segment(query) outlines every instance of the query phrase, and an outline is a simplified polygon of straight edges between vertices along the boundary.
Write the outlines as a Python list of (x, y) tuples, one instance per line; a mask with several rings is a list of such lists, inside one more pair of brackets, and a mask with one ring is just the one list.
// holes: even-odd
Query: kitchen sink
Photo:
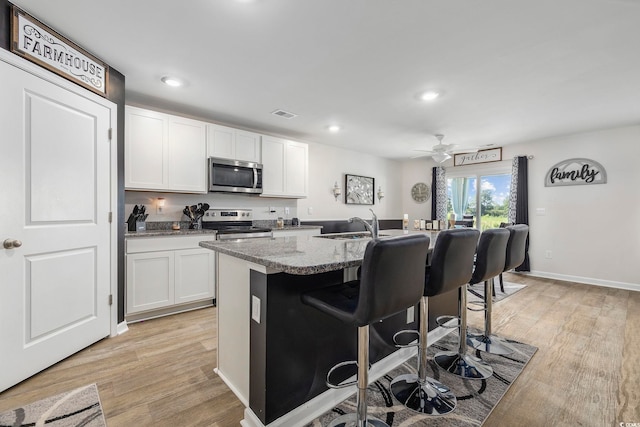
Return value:
[[(365, 239), (370, 239), (372, 235), (368, 232), (347, 232), (345, 233), (336, 233), (324, 234), (313, 236), (316, 237), (330, 239), (346, 240)], [(380, 233), (378, 237), (385, 237), (390, 235)]]

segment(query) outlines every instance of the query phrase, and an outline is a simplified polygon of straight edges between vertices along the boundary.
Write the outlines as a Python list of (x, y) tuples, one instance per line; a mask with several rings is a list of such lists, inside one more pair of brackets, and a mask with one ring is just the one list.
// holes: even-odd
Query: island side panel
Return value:
[[(259, 418), (266, 425), (327, 390), (325, 382), (327, 371), (337, 363), (357, 359), (357, 329), (302, 303), (300, 297), (303, 292), (343, 282), (343, 271), (303, 276), (280, 273), (266, 275), (252, 270), (251, 275), (251, 295), (261, 299), (261, 323), (251, 321), (251, 364), (250, 407)], [(373, 325), (370, 331), (370, 362), (374, 363), (396, 351), (391, 338), (399, 329), (417, 329), (417, 320), (407, 324), (407, 315), (405, 311)], [(354, 374), (355, 368), (338, 371), (333, 379), (339, 382)]]
[(251, 268), (261, 271), (265, 271), (265, 267), (231, 256), (216, 252), (217, 272), (217, 299), (218, 321), (217, 373), (242, 402), (245, 406), (249, 406), (249, 368), (250, 348), (249, 344), (250, 295), (249, 281)]

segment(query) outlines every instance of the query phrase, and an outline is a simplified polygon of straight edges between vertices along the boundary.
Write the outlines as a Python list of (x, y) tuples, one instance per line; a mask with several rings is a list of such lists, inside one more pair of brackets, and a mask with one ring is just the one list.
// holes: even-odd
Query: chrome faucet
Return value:
[(368, 209), (372, 212), (373, 217), (372, 220), (372, 226), (366, 221), (359, 217), (353, 217), (348, 219), (349, 224), (355, 222), (353, 221), (361, 222), (365, 227), (371, 234), (373, 238), (379, 238), (379, 225), (377, 217), (372, 209)]

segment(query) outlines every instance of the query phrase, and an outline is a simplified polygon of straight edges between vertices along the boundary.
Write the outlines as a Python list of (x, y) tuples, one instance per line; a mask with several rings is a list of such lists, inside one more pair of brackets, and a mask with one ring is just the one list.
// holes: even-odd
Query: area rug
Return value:
[[(449, 427), (461, 427), (480, 426), (516, 379), (538, 348), (519, 342), (508, 340), (516, 349), (515, 353), (505, 356), (496, 355), (475, 351), (475, 355), (489, 364), (494, 370), (493, 376), (485, 380), (465, 380), (440, 369), (433, 361), (433, 355), (441, 350), (457, 350), (458, 333), (451, 333), (429, 347), (429, 364), (428, 375), (440, 381), (452, 390), (458, 401), (456, 409), (451, 413), (434, 417), (414, 412), (405, 408), (391, 394), (389, 384), (396, 376), (407, 373), (416, 373), (416, 357), (411, 359), (368, 387), (368, 413), (386, 422), (389, 426), (396, 427), (422, 426)], [(307, 425), (307, 427), (315, 427), (326, 426), (333, 419), (345, 413), (352, 413), (356, 411), (355, 395)], [(470, 328), (469, 333), (478, 333), (479, 331)]]
[[(504, 281), (504, 286), (505, 292), (501, 292), (498, 280), (496, 278), (495, 289), (494, 303), (502, 300), (512, 295), (526, 287), (526, 285), (509, 282)], [(468, 302), (484, 302), (484, 283), (480, 283), (476, 284), (467, 286), (468, 292)]]
[(102, 410), (96, 384), (92, 384), (74, 390), (28, 404), (22, 407), (0, 413), (0, 427), (107, 427)]

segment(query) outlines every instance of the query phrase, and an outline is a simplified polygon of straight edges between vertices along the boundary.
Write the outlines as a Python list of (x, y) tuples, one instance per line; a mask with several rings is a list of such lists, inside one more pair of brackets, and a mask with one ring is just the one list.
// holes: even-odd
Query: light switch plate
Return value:
[(254, 295), (252, 295), (252, 308), (251, 312), (252, 312), (251, 316), (254, 321), (258, 323), (260, 323), (261, 305), (261, 300), (257, 297)]
[(407, 324), (411, 323), (415, 321), (415, 308), (416, 307), (412, 306), (408, 308), (407, 309)]

